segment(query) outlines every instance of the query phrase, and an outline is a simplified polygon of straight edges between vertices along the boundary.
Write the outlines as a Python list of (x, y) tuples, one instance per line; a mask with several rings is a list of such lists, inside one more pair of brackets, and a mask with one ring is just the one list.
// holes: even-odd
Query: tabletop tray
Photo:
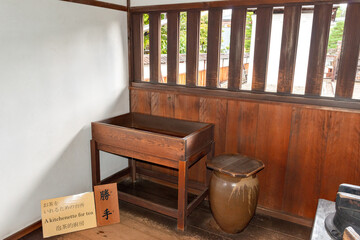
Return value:
[(144, 154), (167, 159), (179, 161), (186, 161), (188, 158), (213, 142), (214, 134), (214, 124), (195, 122), (136, 113), (129, 113), (93, 123), (92, 124), (92, 139), (99, 143)]

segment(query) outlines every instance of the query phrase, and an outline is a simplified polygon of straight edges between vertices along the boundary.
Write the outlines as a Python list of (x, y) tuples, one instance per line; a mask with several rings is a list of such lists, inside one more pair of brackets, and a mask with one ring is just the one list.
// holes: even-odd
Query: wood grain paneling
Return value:
[(186, 63), (186, 86), (196, 86), (198, 76), (199, 54), (200, 20), (200, 10), (193, 10), (187, 12), (187, 28)]
[(208, 29), (211, 29), (208, 32), (207, 58), (206, 82), (206, 87), (211, 88), (217, 88), (218, 85), (220, 58), (221, 32), (222, 28), (222, 9), (209, 9)]
[(232, 10), (231, 28), (230, 49), (229, 61), (228, 90), (240, 90), (240, 84), (242, 76), (243, 63), (244, 43), (245, 38), (246, 16), (246, 8), (236, 8)]
[[(134, 91), (131, 91), (130, 95), (131, 97), (131, 112), (135, 112), (147, 114), (151, 114), (151, 92), (147, 91), (138, 90)], [(143, 162), (136, 161), (136, 166), (138, 167), (142, 167), (148, 169), (152, 169), (152, 167), (150, 164)]]
[(332, 4), (324, 4), (320, 5), (315, 5), (314, 11), (311, 40), (307, 74), (305, 90), (305, 94), (309, 95), (313, 95), (320, 96), (322, 88), (324, 70), (327, 50), (331, 17), (332, 11)]
[(153, 12), (149, 14), (149, 25), (150, 29), (149, 30), (150, 34), (149, 38), (150, 50), (150, 82), (154, 83), (161, 82), (162, 82), (161, 71), (161, 22), (160, 13), (156, 12)]
[(360, 33), (359, 29), (360, 23), (360, 3), (351, 3), (347, 6), (345, 23), (342, 43), (342, 47), (340, 59), (336, 89), (335, 96), (345, 98), (352, 98), (354, 86), (358, 63), (360, 40)]
[(302, 6), (286, 6), (284, 10), (283, 31), (282, 36), (281, 51), (280, 55), (279, 76), (278, 81), (277, 92), (284, 93), (291, 93), (293, 86), (296, 58), (299, 31), (301, 12)]
[(260, 185), (260, 189), (259, 205), (278, 210), (282, 210), (282, 205), (284, 190), (281, 186), (284, 186), (285, 180), (286, 167), (291, 123), (292, 110), (291, 106), (286, 105), (264, 104), (259, 104), (258, 123), (256, 138), (256, 148), (255, 157), (263, 161), (265, 165), (265, 169), (258, 174)]
[(151, 112), (151, 92), (143, 90), (135, 90), (131, 91), (131, 111), (133, 112), (137, 112), (146, 114), (150, 114)]
[(256, 25), (254, 59), (253, 71), (252, 90), (257, 91), (264, 91), (266, 84), (267, 72), (269, 53), (270, 42), (272, 19), (273, 11), (273, 7), (259, 7), (256, 12)]
[[(194, 121), (199, 121), (200, 98), (196, 96), (176, 95), (175, 98), (175, 118), (180, 119)], [(205, 175), (203, 170), (200, 170), (206, 168), (204, 158), (197, 163), (190, 168), (189, 171), (189, 180), (192, 180), (200, 182), (205, 183), (206, 179), (206, 175)]]
[(168, 24), (167, 39), (168, 43), (167, 48), (167, 84), (171, 85), (175, 85), (178, 81), (179, 75), (179, 39), (180, 27), (179, 12), (168, 12), (167, 14)]
[(240, 153), (251, 157), (255, 157), (256, 136), (257, 128), (258, 115), (259, 105), (258, 103), (253, 103), (237, 101), (229, 100), (228, 103), (227, 114), (226, 137), (226, 153)]
[(211, 123), (215, 124), (215, 132), (214, 136), (215, 140), (215, 156), (221, 154), (225, 152), (226, 136), (226, 126), (227, 104), (227, 100), (223, 99), (207, 98), (200, 98), (199, 120), (202, 122)]
[[(199, 96), (164, 90), (133, 90), (131, 91), (132, 101), (132, 111), (151, 113), (155, 115), (165, 116), (188, 120), (210, 122), (215, 124), (216, 154), (227, 153), (239, 153), (262, 160), (265, 164), (265, 169), (258, 174), (260, 185), (260, 192), (259, 205), (270, 210), (282, 212), (294, 216), (310, 219), (314, 217), (318, 199), (322, 198), (333, 200), (340, 183), (360, 184), (360, 172), (359, 168), (360, 150), (360, 113), (355, 111), (332, 108), (321, 108), (296, 104), (270, 102), (266, 101), (256, 102), (234, 98)], [(202, 184), (207, 177), (201, 173), (205, 167), (205, 158), (190, 168), (189, 178)], [(153, 166), (149, 168), (158, 172), (176, 175), (178, 173)], [(145, 100), (152, 103), (143, 105)]]
[(284, 190), (283, 210), (293, 214), (309, 218), (313, 218), (315, 215), (320, 189), (320, 185), (321, 177), (320, 173), (321, 165), (324, 163), (327, 137), (327, 120), (329, 115), (327, 111), (302, 108), (295, 108), (292, 116), (291, 129), (286, 175)]
[(144, 70), (143, 63), (144, 65), (143, 58), (144, 53), (143, 24), (143, 14), (133, 14), (132, 17), (132, 27), (133, 49), (132, 47), (133, 53), (133, 74), (134, 78), (133, 81), (143, 81), (144, 79)]
[[(158, 116), (174, 118), (175, 116), (175, 96), (174, 94), (170, 94), (157, 92), (152, 92), (151, 95), (151, 114), (154, 115)], [(154, 171), (161, 172), (171, 175), (177, 176), (177, 171), (169, 168), (164, 167), (157, 165), (150, 165), (152, 170)]]
[(321, 189), (320, 197), (326, 199), (335, 200), (338, 188), (341, 183), (346, 183), (360, 185), (360, 114), (351, 113), (331, 112), (330, 115), (328, 139), (326, 149), (325, 161), (324, 162), (321, 169)]

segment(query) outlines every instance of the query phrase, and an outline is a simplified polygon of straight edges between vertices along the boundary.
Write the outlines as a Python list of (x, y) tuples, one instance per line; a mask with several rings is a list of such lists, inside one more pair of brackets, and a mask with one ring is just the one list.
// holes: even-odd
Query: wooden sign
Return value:
[(96, 216), (94, 200), (94, 194), (95, 193), (91, 192), (81, 194), (64, 197), (57, 198), (46, 200), (41, 200), (42, 225), (44, 238), (61, 234), (92, 228), (97, 226), (96, 221)]
[(94, 187), (96, 210), (97, 222), (98, 226), (102, 226), (121, 222), (120, 221), (120, 217), (119, 210), (118, 197), (117, 184), (113, 182), (112, 184), (100, 185)]

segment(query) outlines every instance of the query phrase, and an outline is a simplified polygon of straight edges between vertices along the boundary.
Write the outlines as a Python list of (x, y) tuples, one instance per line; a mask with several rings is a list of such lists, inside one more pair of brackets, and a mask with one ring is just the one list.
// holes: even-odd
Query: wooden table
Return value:
[(111, 182), (118, 177), (124, 174), (128, 174), (132, 176), (132, 180), (136, 182), (136, 168), (134, 160), (131, 161), (129, 168), (108, 178), (101, 181), (100, 176), (100, 163), (99, 150), (127, 157), (131, 159), (137, 159), (167, 167), (178, 169), (178, 209), (171, 208), (125, 193), (119, 191), (119, 199), (141, 206), (172, 217), (177, 218), (177, 228), (183, 231), (186, 225), (186, 218), (201, 202), (208, 195), (208, 184), (204, 184), (202, 191), (192, 202), (188, 204), (187, 197), (188, 169), (199, 160), (205, 156), (209, 159), (213, 158), (214, 141), (214, 125), (210, 124), (180, 120), (135, 113), (130, 113), (101, 121), (92, 123), (91, 157), (92, 167), (92, 180), (93, 186)]

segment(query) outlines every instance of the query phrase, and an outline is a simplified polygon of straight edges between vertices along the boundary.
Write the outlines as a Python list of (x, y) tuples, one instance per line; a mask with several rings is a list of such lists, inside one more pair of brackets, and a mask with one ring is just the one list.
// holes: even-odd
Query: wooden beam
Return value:
[(230, 91), (222, 89), (189, 88), (185, 86), (171, 86), (152, 84), (143, 82), (141, 83), (137, 83), (133, 82), (130, 88), (132, 90), (147, 90), (171, 93), (176, 94), (193, 95), (197, 96), (214, 98), (237, 99), (241, 99), (250, 101), (261, 102), (273, 102), (290, 103), (304, 105), (308, 105), (317, 106), (321, 109), (325, 107), (344, 108), (344, 111), (349, 111), (345, 109), (351, 109), (350, 111), (355, 111), (360, 113), (360, 100), (350, 99), (342, 99), (330, 98), (315, 96), (287, 95), (278, 93), (262, 92), (252, 92), (241, 90), (237, 92)]
[[(231, 0), (229, 1), (221, 1), (201, 2), (191, 3), (169, 4), (158, 5), (144, 6), (139, 6), (131, 7), (131, 12), (141, 12), (164, 11), (170, 11), (174, 10), (179, 11), (195, 10), (196, 9), (203, 10), (207, 10), (211, 8), (221, 8), (244, 7), (248, 7), (246, 8), (255, 7), (260, 7), (272, 5), (273, 6), (295, 5), (299, 5), (324, 4), (335, 3), (337, 4), (350, 2), (349, 0), (332, 0), (334, 1), (326, 0), (260, 0), (256, 1), (252, 0)], [(356, 3), (360, 3), (360, 0), (352, 0), (351, 2)]]
[(282, 39), (280, 58), (279, 73), (277, 92), (284, 93), (291, 93), (293, 86), (296, 58), (298, 41), (300, 22), (301, 12), (302, 6), (286, 6), (284, 10), (284, 15)]
[(229, 64), (228, 90), (239, 90), (241, 85), (242, 72), (243, 66), (243, 58), (245, 37), (246, 17), (246, 8), (235, 8), (232, 10), (231, 29), (230, 49)]
[(101, 1), (89, 0), (60, 0), (63, 1), (75, 3), (81, 4), (94, 6), (98, 7), (105, 8), (122, 11), (127, 11), (128, 9), (126, 6), (120, 5), (115, 4)]
[(168, 23), (168, 34), (167, 38), (168, 42), (167, 51), (167, 84), (171, 85), (175, 85), (178, 81), (179, 77), (179, 45), (180, 23), (180, 16), (179, 12), (169, 12), (167, 13)]
[(315, 5), (314, 12), (312, 30), (311, 41), (306, 82), (305, 91), (305, 95), (313, 95), (320, 96), (322, 88), (324, 70), (327, 50), (330, 24), (332, 12), (332, 4), (327, 4), (323, 5)]
[(347, 6), (345, 23), (342, 43), (342, 47), (339, 66), (335, 97), (352, 98), (358, 63), (360, 40), (360, 3), (351, 3)]
[(207, 58), (206, 82), (206, 87), (211, 88), (217, 88), (220, 69), (219, 64), (220, 66), (220, 51), (221, 41), (222, 19), (222, 9), (216, 8), (209, 10), (208, 21), (208, 29), (211, 29), (208, 32)]
[(271, 30), (272, 21), (273, 9), (272, 7), (259, 7), (256, 12), (256, 29), (255, 42), (254, 59), (253, 70), (252, 91), (258, 91), (263, 92), (265, 89), (266, 83), (268, 62), (270, 42)]
[(151, 12), (150, 14), (149, 12), (150, 42), (150, 82), (155, 83), (161, 82), (162, 77), (161, 76), (161, 22), (160, 13), (158, 12)]
[(144, 53), (144, 41), (143, 36), (144, 38), (143, 29), (143, 14), (132, 14), (132, 48), (128, 48), (133, 50), (133, 77), (134, 77), (133, 81), (139, 81), (139, 82), (144, 80), (144, 63), (143, 59)]
[(187, 11), (187, 35), (186, 58), (186, 86), (196, 86), (197, 81), (198, 77), (199, 51), (199, 47), (200, 17), (200, 11), (198, 10)]

